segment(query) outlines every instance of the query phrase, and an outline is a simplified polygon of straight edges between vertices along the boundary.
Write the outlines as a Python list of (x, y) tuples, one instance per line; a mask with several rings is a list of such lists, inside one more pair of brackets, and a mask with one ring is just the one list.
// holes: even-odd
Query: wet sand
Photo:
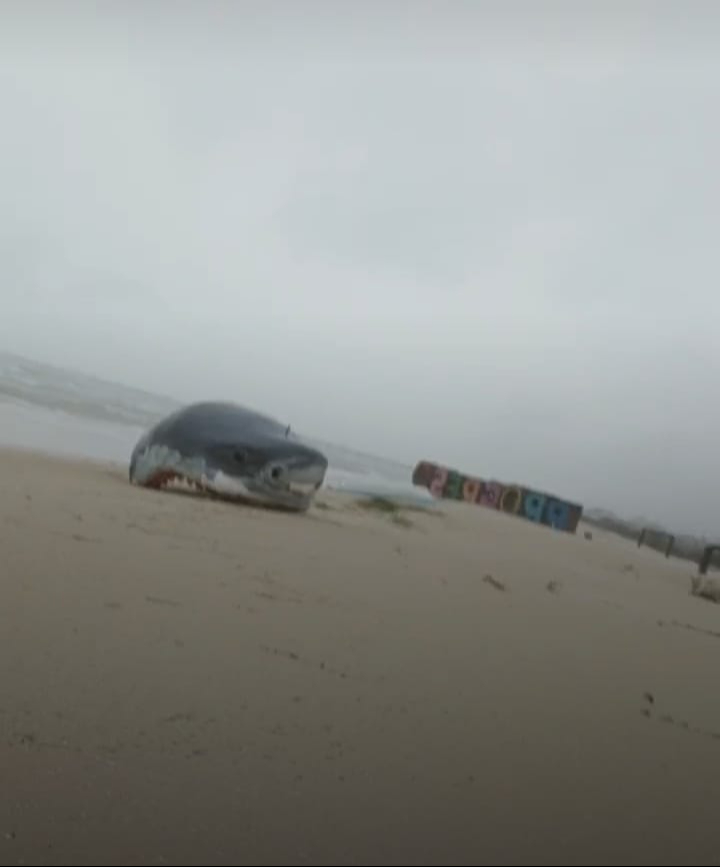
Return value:
[(385, 514), (329, 493), (304, 517), (131, 488), (121, 468), (0, 450), (0, 772), (0, 864), (572, 864), (715, 864), (720, 851), (716, 804), (720, 801), (720, 607), (688, 595), (693, 566), (593, 530), (593, 540), (559, 533), (479, 508), (443, 503), (442, 515)]

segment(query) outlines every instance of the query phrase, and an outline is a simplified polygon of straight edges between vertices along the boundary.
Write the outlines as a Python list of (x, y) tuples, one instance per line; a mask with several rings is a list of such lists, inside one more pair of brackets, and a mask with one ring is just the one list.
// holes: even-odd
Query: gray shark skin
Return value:
[(230, 499), (299, 512), (306, 511), (324, 480), (328, 465), (326, 457), (319, 451), (301, 442), (288, 427), (269, 417), (235, 404), (226, 402), (204, 402), (189, 405), (165, 417), (141, 437), (132, 452), (129, 467), (129, 479), (132, 484), (158, 489), (175, 480), (184, 481), (202, 490)]

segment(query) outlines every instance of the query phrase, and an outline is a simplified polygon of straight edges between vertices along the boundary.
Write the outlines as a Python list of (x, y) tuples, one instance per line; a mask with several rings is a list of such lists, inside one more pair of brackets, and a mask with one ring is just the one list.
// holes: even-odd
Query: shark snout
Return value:
[(281, 487), (286, 487), (297, 493), (311, 493), (322, 485), (329, 464), (323, 455), (311, 453), (303, 454), (289, 455), (269, 461), (266, 470), (266, 476), (271, 484)]

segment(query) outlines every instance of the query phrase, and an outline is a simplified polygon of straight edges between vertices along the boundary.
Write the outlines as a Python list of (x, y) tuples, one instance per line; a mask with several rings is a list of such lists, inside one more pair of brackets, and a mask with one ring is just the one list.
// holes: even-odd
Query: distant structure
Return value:
[(720, 551), (720, 544), (713, 544), (705, 547), (699, 563), (699, 574), (704, 575), (706, 574), (710, 565), (713, 555), (718, 551)]
[(583, 507), (550, 494), (533, 490), (516, 484), (507, 484), (492, 480), (485, 480), (463, 474), (457, 471), (426, 461), (420, 461), (415, 467), (412, 478), (414, 485), (428, 488), (435, 497), (464, 501), (505, 512), (565, 532), (575, 533), (582, 514)]
[(637, 543), (639, 548), (644, 544), (654, 549), (663, 551), (666, 558), (670, 557), (675, 541), (675, 536), (665, 531), (660, 531), (649, 528), (643, 528), (640, 532)]

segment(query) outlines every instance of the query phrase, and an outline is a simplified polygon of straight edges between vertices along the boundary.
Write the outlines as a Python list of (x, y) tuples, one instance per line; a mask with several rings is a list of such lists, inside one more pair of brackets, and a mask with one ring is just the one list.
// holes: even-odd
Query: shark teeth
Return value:
[(315, 483), (307, 482), (289, 482), (287, 486), (288, 490), (293, 493), (305, 496), (311, 494), (316, 490), (317, 486)]

